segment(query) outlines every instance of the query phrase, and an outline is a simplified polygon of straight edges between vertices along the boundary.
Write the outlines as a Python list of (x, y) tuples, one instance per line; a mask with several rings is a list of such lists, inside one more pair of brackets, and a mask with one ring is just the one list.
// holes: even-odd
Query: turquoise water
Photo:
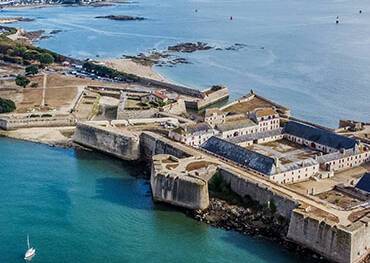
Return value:
[(96, 153), (55, 148), (42, 145), (0, 138), (0, 242), (1, 262), (14, 263), (23, 261), (23, 256), (26, 249), (26, 234), (30, 234), (31, 242), (37, 249), (37, 256), (31, 261), (36, 263), (47, 262), (191, 262), (237, 262), (260, 263), (268, 262), (281, 263), (297, 262), (298, 258), (272, 243), (213, 228), (186, 217), (181, 213), (152, 203), (148, 182), (133, 176), (140, 175), (140, 171), (118, 160), (108, 158)]
[[(369, 121), (370, 115), (370, 2), (366, 0), (222, 0), (140, 0), (130, 4), (100, 8), (86, 7), (74, 8), (74, 7), (14, 10), (2, 11), (3, 15), (12, 16), (16, 15), (36, 18), (36, 22), (16, 24), (27, 29), (66, 30), (52, 38), (40, 41), (39, 45), (65, 54), (82, 58), (99, 56), (103, 57), (119, 57), (123, 54), (134, 54), (147, 51), (153, 48), (163, 49), (170, 45), (185, 41), (204, 41), (213, 46), (224, 48), (236, 43), (246, 44), (247, 48), (237, 51), (218, 51), (214, 50), (194, 53), (187, 56), (193, 64), (172, 67), (158, 68), (159, 72), (176, 82), (202, 88), (215, 84), (224, 84), (230, 87), (232, 98), (236, 98), (247, 93), (251, 89), (291, 107), (293, 112), (297, 116), (329, 126), (336, 127), (340, 118), (348, 118)], [(147, 20), (128, 22), (94, 19), (95, 15), (122, 14), (147, 17)], [(336, 15), (340, 17), (341, 24), (335, 25)], [(363, 10), (362, 15), (358, 13), (359, 9)]]

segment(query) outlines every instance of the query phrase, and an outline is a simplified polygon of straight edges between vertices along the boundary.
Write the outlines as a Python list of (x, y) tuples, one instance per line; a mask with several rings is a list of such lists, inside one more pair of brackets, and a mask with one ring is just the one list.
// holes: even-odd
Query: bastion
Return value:
[(151, 182), (152, 193), (154, 201), (160, 201), (183, 207), (190, 209), (200, 209), (202, 210), (208, 207), (209, 203), (208, 188), (208, 181), (216, 172), (217, 168), (215, 165), (204, 160), (192, 157), (180, 160), (174, 156), (163, 154), (153, 156), (153, 162), (150, 182)]
[(127, 132), (123, 130), (119, 132), (113, 128), (106, 125), (105, 127), (99, 123), (94, 124), (93, 121), (89, 123), (77, 123), (76, 129), (73, 140), (77, 143), (87, 147), (95, 149), (115, 156), (124, 160), (138, 160), (140, 157), (140, 148), (139, 133), (131, 132)]

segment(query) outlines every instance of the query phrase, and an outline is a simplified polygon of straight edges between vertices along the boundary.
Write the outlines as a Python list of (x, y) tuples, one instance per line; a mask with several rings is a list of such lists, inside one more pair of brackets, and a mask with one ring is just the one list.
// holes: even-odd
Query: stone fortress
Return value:
[(289, 109), (257, 94), (252, 91), (240, 99), (220, 107), (215, 107), (211, 105), (228, 97), (227, 88), (217, 86), (202, 92), (171, 84), (158, 85), (152, 82), (147, 85), (136, 83), (124, 86), (84, 86), (67, 111), (57, 110), (0, 115), (0, 128), (7, 130), (36, 127), (50, 127), (75, 126), (73, 141), (83, 146), (95, 149), (127, 161), (148, 160), (151, 164), (150, 183), (154, 200), (189, 209), (203, 210), (209, 206), (210, 199), (208, 185), (216, 174), (240, 197), (249, 197), (262, 205), (274, 203), (277, 214), (289, 220), (288, 238), (317, 252), (332, 261), (344, 263), (358, 263), (368, 257), (370, 252), (370, 191), (369, 187), (370, 147), (368, 140), (360, 131), (352, 132), (350, 128), (342, 127), (339, 132), (292, 117)]
[[(370, 154), (370, 145), (355, 138), (341, 135), (330, 129), (292, 118), (288, 109), (252, 92), (236, 103), (232, 103), (220, 108), (209, 108), (192, 121), (184, 121), (182, 117), (172, 113), (171, 118), (165, 120), (157, 113), (146, 118), (141, 125), (131, 125), (138, 120), (127, 118), (127, 123), (119, 128), (113, 119), (110, 123), (78, 123), (74, 139), (77, 143), (107, 152), (126, 160), (148, 158), (152, 160), (151, 179), (152, 194), (154, 200), (190, 209), (206, 209), (209, 204), (209, 196), (208, 183), (216, 173), (221, 175), (235, 193), (243, 197), (247, 195), (262, 204), (273, 201), (276, 206), (277, 213), (290, 220), (288, 238), (309, 248), (336, 262), (360, 262), (369, 254), (370, 234), (370, 205), (369, 193), (356, 186), (364, 171), (369, 170)], [(339, 195), (342, 200), (338, 202), (334, 197)], [(170, 119), (172, 124), (168, 125)]]

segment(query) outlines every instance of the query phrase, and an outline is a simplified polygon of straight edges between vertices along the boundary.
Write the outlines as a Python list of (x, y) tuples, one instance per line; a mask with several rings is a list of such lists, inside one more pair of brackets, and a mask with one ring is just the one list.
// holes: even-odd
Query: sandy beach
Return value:
[(168, 80), (158, 73), (154, 71), (152, 67), (139, 64), (129, 59), (107, 59), (109, 60), (100, 61), (103, 63), (107, 66), (116, 69), (116, 70), (132, 74), (135, 74), (139, 76), (144, 77), (151, 78), (159, 81), (170, 82), (169, 80)]

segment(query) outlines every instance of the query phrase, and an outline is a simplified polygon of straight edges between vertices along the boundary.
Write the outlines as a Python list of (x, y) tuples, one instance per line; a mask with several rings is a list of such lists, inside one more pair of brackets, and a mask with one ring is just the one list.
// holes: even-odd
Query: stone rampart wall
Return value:
[(6, 130), (11, 130), (23, 128), (42, 127), (55, 127), (74, 126), (75, 124), (75, 120), (72, 116), (68, 116), (62, 117), (56, 116), (54, 117), (48, 117), (26, 118), (8, 118), (0, 119), (0, 128)]
[(288, 238), (313, 250), (338, 263), (347, 263), (356, 262), (351, 260), (351, 255), (352, 251), (351, 247), (352, 241), (352, 234), (341, 227), (335, 227), (335, 226), (319, 220), (312, 217), (308, 217), (298, 211), (294, 210), (292, 214), (289, 226), (288, 234)]
[(102, 127), (94, 125), (82, 123), (78, 123), (76, 129), (73, 140), (77, 143), (87, 147), (95, 149), (115, 156), (122, 159), (127, 160), (138, 160), (140, 157), (140, 146), (139, 135), (134, 133), (124, 132), (117, 132), (106, 127)]
[(161, 138), (152, 133), (148, 132), (144, 132), (140, 135), (142, 159), (144, 159), (151, 160), (152, 156), (156, 155), (157, 154), (167, 154), (172, 155), (178, 158), (182, 158), (189, 157), (191, 156), (187, 153), (160, 139)]
[(271, 189), (265, 186), (251, 181), (246, 178), (232, 172), (228, 171), (221, 167), (219, 171), (223, 179), (226, 183), (230, 184), (230, 188), (237, 194), (242, 197), (248, 196), (262, 205), (266, 205), (269, 201), (274, 203), (276, 207), (276, 212), (285, 218), (289, 219), (293, 210), (297, 207), (298, 203), (293, 200), (287, 196), (285, 196), (280, 193), (276, 193)]
[(153, 169), (151, 177), (151, 183), (152, 193), (154, 200), (168, 203), (174, 205), (191, 209), (204, 209), (208, 207), (209, 203), (208, 188), (208, 184), (203, 180), (196, 178), (185, 176), (181, 176), (172, 174), (168, 174), (156, 173)]

